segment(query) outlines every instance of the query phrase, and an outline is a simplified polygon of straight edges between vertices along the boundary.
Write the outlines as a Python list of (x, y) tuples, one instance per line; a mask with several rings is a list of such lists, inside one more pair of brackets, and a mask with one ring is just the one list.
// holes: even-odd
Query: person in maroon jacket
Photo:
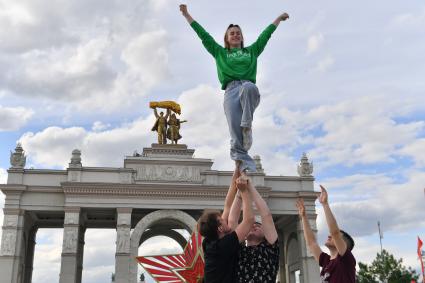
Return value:
[(319, 197), (319, 201), (323, 207), (326, 220), (330, 233), (324, 245), (329, 249), (329, 254), (322, 251), (311, 228), (309, 221), (306, 215), (304, 203), (302, 198), (299, 199), (296, 204), (299, 212), (299, 215), (302, 220), (305, 240), (309, 250), (322, 268), (320, 275), (321, 275), (321, 283), (355, 283), (355, 272), (356, 261), (351, 251), (354, 246), (354, 241), (350, 235), (344, 231), (339, 229), (338, 225), (334, 216), (328, 203), (328, 194), (326, 190), (322, 185), (321, 188), (321, 193)]

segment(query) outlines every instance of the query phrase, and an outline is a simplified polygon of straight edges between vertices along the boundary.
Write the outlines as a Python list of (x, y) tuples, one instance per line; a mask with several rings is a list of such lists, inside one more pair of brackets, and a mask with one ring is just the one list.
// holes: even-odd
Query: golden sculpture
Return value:
[[(151, 131), (156, 131), (158, 135), (158, 144), (167, 144), (167, 137), (172, 143), (177, 144), (178, 140), (182, 138), (180, 134), (180, 127), (181, 123), (187, 122), (187, 120), (181, 120), (177, 118), (176, 113), (179, 114), (181, 113), (181, 108), (179, 104), (173, 101), (162, 101), (158, 102), (150, 102), (149, 105), (154, 111), (156, 121)], [(166, 108), (166, 114), (164, 117), (164, 112), (161, 111), (159, 115), (156, 108)], [(176, 112), (172, 114), (171, 112)]]
[(187, 120), (182, 120), (178, 119), (174, 113), (169, 117), (167, 124), (168, 122), (167, 137), (170, 141), (171, 139), (171, 143), (177, 144), (178, 140), (182, 138), (179, 131), (180, 131), (180, 127), (181, 123), (187, 122)]
[(161, 111), (159, 115), (158, 114), (156, 108), (154, 108), (154, 112), (156, 119), (156, 121), (152, 129), (150, 130), (155, 131), (158, 133), (158, 144), (165, 144), (167, 143), (166, 139), (167, 125), (167, 118), (169, 117), (170, 111), (171, 110), (167, 109), (167, 113), (164, 117), (164, 112)]

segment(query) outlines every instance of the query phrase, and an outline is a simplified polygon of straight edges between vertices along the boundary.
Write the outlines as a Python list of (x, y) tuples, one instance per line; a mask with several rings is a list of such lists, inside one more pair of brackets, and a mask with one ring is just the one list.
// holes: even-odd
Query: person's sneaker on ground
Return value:
[(243, 144), (243, 148), (247, 151), (251, 148), (253, 140), (252, 139), (252, 131), (251, 127), (242, 127)]

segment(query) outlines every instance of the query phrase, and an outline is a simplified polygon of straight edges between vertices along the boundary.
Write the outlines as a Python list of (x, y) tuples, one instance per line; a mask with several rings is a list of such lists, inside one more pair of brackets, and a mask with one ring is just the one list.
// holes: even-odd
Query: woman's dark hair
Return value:
[(218, 218), (222, 214), (218, 211), (214, 210), (204, 210), (203, 214), (201, 216), (198, 221), (199, 233), (205, 238), (209, 240), (217, 240), (218, 238), (218, 228), (220, 223), (219, 222)]
[[(233, 27), (235, 27), (239, 28), (239, 29), (241, 33), (242, 38), (243, 38), (242, 31), (239, 25), (235, 24), (231, 24), (227, 27), (224, 37), (224, 44), (226, 49), (230, 50), (230, 45), (228, 41), (227, 40), (227, 34), (229, 29)], [(241, 48), (244, 48), (244, 44), (243, 39), (241, 43)]]

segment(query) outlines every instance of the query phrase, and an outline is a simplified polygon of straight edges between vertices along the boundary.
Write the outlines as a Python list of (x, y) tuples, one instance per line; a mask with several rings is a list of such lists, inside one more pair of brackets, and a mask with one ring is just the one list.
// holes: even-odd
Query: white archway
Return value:
[(167, 222), (173, 222), (181, 226), (185, 229), (190, 233), (195, 229), (196, 225), (196, 220), (192, 218), (189, 214), (179, 210), (158, 210), (148, 214), (141, 219), (137, 224), (131, 234), (130, 243), (130, 258), (130, 283), (137, 283), (137, 263), (134, 259), (138, 254), (138, 250), (141, 238), (144, 231), (149, 228), (162, 221), (167, 220)]

